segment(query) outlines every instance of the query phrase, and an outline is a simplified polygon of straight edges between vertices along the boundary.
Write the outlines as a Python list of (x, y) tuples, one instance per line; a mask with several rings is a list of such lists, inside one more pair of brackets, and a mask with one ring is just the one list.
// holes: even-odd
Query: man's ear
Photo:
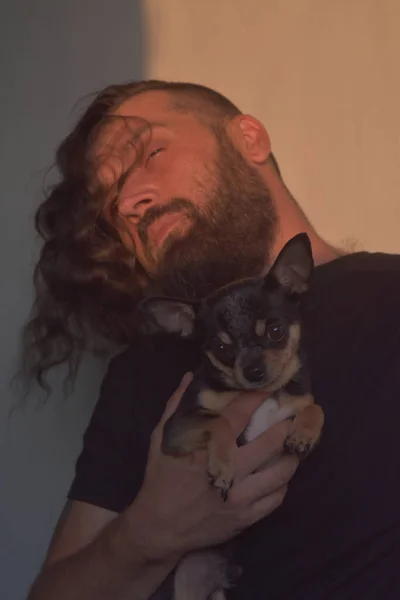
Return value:
[(146, 328), (149, 332), (156, 332), (173, 333), (184, 337), (188, 337), (192, 335), (194, 331), (196, 318), (195, 305), (188, 302), (162, 297), (151, 297), (143, 300), (139, 305), (139, 310), (144, 316)]
[(267, 274), (267, 278), (271, 273), (285, 289), (290, 293), (304, 293), (308, 288), (309, 281), (313, 271), (314, 264), (310, 239), (306, 233), (300, 233), (289, 240), (280, 252), (273, 265)]
[(269, 136), (263, 124), (259, 121), (250, 115), (242, 114), (233, 118), (228, 125), (228, 132), (235, 145), (237, 145), (242, 154), (249, 159), (251, 163), (258, 165), (264, 164), (267, 160), (271, 153), (271, 144)]

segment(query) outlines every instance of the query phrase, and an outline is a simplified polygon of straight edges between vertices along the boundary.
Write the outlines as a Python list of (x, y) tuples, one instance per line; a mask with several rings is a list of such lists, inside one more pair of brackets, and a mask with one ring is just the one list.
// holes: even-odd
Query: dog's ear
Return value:
[(280, 252), (269, 272), (266, 277), (272, 274), (285, 289), (289, 293), (304, 293), (308, 288), (309, 281), (313, 271), (314, 264), (310, 239), (306, 233), (300, 233), (289, 240)]
[(193, 334), (195, 327), (196, 314), (195, 305), (191, 303), (164, 297), (151, 297), (143, 300), (139, 305), (139, 309), (144, 318), (146, 331), (149, 333), (159, 332), (176, 334), (182, 337), (189, 337)]

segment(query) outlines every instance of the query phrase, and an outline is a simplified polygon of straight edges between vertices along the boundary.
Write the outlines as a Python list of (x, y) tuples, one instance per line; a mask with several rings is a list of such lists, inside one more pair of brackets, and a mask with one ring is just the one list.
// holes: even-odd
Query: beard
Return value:
[(186, 198), (175, 198), (166, 206), (149, 209), (140, 226), (139, 233), (144, 248), (148, 247), (147, 228), (156, 219), (167, 213), (179, 213), (187, 217), (190, 223), (188, 231), (183, 235), (169, 234), (159, 251), (158, 259), (145, 293), (177, 297), (190, 301), (201, 300), (217, 289), (236, 280), (260, 275), (268, 264), (271, 248), (275, 238), (278, 221), (274, 205), (266, 185), (257, 171), (249, 165), (224, 132), (220, 132), (218, 138), (218, 154), (210, 172), (211, 185), (206, 187), (198, 182), (207, 201), (202, 209)]

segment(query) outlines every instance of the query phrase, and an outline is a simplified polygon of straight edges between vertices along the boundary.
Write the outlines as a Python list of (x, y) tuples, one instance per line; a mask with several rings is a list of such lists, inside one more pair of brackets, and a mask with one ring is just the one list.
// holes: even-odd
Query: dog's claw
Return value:
[(230, 487), (222, 488), (220, 489), (220, 493), (223, 501), (225, 502), (228, 500), (229, 492), (232, 487), (233, 483), (233, 480), (227, 484)]
[(229, 480), (224, 478), (220, 475), (215, 475), (208, 472), (209, 481), (211, 485), (217, 489), (223, 501), (226, 502), (228, 499), (229, 491), (232, 487), (233, 483), (233, 480)]
[(287, 452), (291, 454), (295, 453), (295, 452), (299, 451), (299, 444), (294, 440), (290, 437), (288, 436), (285, 441), (284, 444), (284, 446)]
[(242, 575), (243, 573), (243, 568), (238, 565), (229, 565), (227, 568), (227, 587), (228, 589), (234, 587)]
[(306, 458), (309, 454), (313, 448), (313, 444), (309, 442), (300, 441), (290, 436), (288, 436), (284, 443), (285, 450), (289, 453), (292, 454), (296, 452), (300, 458)]

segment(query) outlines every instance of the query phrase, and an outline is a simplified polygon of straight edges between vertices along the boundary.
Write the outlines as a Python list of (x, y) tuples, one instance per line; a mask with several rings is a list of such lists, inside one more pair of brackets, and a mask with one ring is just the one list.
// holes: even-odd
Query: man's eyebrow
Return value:
[(119, 118), (129, 123), (130, 120), (139, 122), (142, 121), (142, 125), (136, 127), (136, 130), (139, 132), (145, 131), (147, 129), (161, 128), (165, 129), (169, 128), (168, 123), (160, 121), (151, 121), (147, 119), (135, 115), (111, 114), (110, 116), (114, 117)]
[(166, 129), (164, 128), (169, 128), (169, 127), (168, 123), (164, 122), (152, 122), (150, 121), (148, 122), (151, 128), (161, 128)]
[(139, 126), (137, 126), (133, 132), (133, 140), (139, 140), (142, 136), (148, 132), (150, 133), (150, 137), (154, 132), (161, 131), (165, 131), (169, 129), (168, 123), (158, 122), (147, 121)]

